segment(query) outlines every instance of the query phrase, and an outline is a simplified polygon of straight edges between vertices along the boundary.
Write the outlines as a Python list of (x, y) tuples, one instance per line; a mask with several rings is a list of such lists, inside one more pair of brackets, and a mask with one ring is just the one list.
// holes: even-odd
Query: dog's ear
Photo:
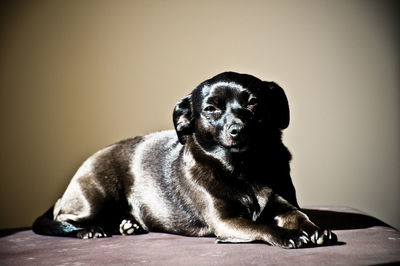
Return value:
[(192, 111), (191, 94), (190, 94), (180, 100), (176, 105), (173, 112), (173, 121), (176, 132), (178, 136), (178, 138), (181, 144), (185, 144), (185, 135), (189, 135), (193, 133), (193, 116)]
[(283, 89), (279, 85), (274, 82), (263, 82), (267, 86), (270, 93), (269, 97), (269, 106), (271, 107), (270, 112), (271, 118), (276, 124), (278, 128), (283, 129), (287, 128), (289, 124), (290, 120), (290, 114), (288, 102), (287, 98)]

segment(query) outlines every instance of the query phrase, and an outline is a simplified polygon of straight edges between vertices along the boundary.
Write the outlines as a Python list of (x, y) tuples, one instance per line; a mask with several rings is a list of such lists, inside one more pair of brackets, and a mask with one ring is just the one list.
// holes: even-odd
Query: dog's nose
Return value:
[(244, 126), (237, 124), (232, 124), (229, 128), (228, 130), (229, 134), (233, 137), (239, 137), (239, 135), (243, 132)]

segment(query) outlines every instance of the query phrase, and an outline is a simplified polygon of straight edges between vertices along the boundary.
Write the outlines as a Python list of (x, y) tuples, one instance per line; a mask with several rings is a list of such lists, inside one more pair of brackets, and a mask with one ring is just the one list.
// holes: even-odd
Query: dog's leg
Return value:
[(104, 194), (101, 187), (97, 186), (94, 179), (90, 175), (81, 177), (81, 179), (73, 179), (69, 185), (62, 198), (57, 201), (54, 207), (53, 217), (55, 222), (60, 222), (64, 224), (69, 224), (78, 229), (73, 231), (73, 232), (77, 238), (86, 239), (107, 237), (103, 227), (104, 221), (96, 216), (103, 210), (101, 209), (105, 202), (104, 198)]
[(277, 226), (291, 230), (299, 230), (306, 233), (312, 243), (316, 245), (327, 245), (332, 244), (337, 242), (337, 237), (334, 233), (327, 229), (322, 229), (313, 223), (306, 214), (302, 212), (298, 209), (292, 206), (285, 200), (279, 196), (275, 196), (275, 202), (276, 206), (278, 206), (276, 214), (274, 217)]
[(84, 239), (99, 238), (107, 237), (108, 236), (101, 226), (95, 226), (87, 225), (85, 224), (90, 224), (89, 221), (85, 221), (85, 219), (81, 217), (71, 214), (68, 214), (64, 215), (59, 215), (55, 221), (53, 222), (58, 223), (64, 225), (63, 227), (67, 227), (66, 226), (74, 228), (73, 232), (72, 230), (70, 234), (70, 235), (74, 235), (78, 238)]
[(230, 242), (232, 243), (243, 242), (262, 241), (275, 246), (279, 246), (285, 248), (299, 248), (311, 245), (326, 245), (335, 243), (337, 239), (336, 235), (329, 230), (323, 230), (310, 221), (306, 214), (302, 212), (278, 195), (275, 195), (269, 203), (269, 207), (264, 210), (262, 215), (256, 221), (240, 218), (220, 219), (214, 215), (212, 221), (214, 232), (220, 243)]
[(328, 245), (337, 242), (337, 237), (334, 233), (327, 229), (322, 229), (313, 223), (308, 217), (308, 216), (299, 210), (293, 210), (286, 212), (275, 216), (274, 219), (279, 227), (290, 229), (297, 229), (307, 233), (312, 243), (319, 245)]
[(306, 246), (310, 240), (306, 233), (295, 229), (287, 229), (271, 224), (266, 224), (262, 222), (248, 220), (241, 218), (234, 218), (230, 219), (219, 220), (215, 225), (214, 232), (217, 237), (217, 243), (234, 243), (245, 242), (262, 241), (274, 246), (279, 246), (285, 248), (298, 248)]
[[(46, 235), (61, 236), (73, 236), (84, 239), (92, 238), (107, 237), (107, 235), (101, 227), (95, 226), (82, 226), (78, 223), (72, 221), (75, 218), (74, 215), (65, 216), (61, 219), (53, 219), (53, 213), (54, 207), (51, 207), (48, 211), (41, 216), (36, 219), (32, 227), (33, 231), (38, 234)], [(73, 219), (69, 221), (68, 217), (71, 219)]]

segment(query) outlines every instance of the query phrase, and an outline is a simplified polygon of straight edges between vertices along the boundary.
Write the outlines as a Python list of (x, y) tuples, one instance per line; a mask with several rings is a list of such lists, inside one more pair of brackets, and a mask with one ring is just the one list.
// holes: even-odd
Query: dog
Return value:
[(62, 197), (46, 212), (33, 223), (33, 231), (38, 234), (76, 237), (84, 239), (106, 237), (114, 234), (131, 235), (152, 232), (164, 232), (189, 236), (215, 236), (217, 243), (265, 242), (270, 245), (286, 248), (296, 248), (333, 244), (338, 240), (335, 234), (314, 224), (299, 207), (290, 175), (291, 154), (281, 141), (282, 130), (288, 127), (290, 118), (287, 98), (282, 88), (274, 82), (263, 81), (251, 75), (231, 72), (224, 72), (201, 83), (188, 95), (179, 101), (173, 111), (173, 121), (175, 130), (163, 131), (124, 140), (100, 150), (85, 161), (75, 174)]

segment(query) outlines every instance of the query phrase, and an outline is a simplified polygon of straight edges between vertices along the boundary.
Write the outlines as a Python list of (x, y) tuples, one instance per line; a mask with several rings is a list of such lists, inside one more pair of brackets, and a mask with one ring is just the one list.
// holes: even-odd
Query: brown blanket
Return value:
[(147, 265), (266, 265), (270, 264), (297, 265), (363, 265), (400, 263), (400, 232), (372, 217), (364, 214), (357, 210), (345, 207), (310, 207), (305, 211), (311, 218), (322, 226), (331, 228), (337, 235), (340, 243), (334, 246), (289, 250), (273, 247), (260, 243), (238, 244), (215, 244), (215, 238), (198, 238), (159, 233), (150, 233), (145, 235), (131, 236), (114, 236), (110, 238), (85, 240), (69, 238), (40, 236), (29, 230), (14, 231), (10, 230), (1, 232), (0, 243), (0, 265)]

